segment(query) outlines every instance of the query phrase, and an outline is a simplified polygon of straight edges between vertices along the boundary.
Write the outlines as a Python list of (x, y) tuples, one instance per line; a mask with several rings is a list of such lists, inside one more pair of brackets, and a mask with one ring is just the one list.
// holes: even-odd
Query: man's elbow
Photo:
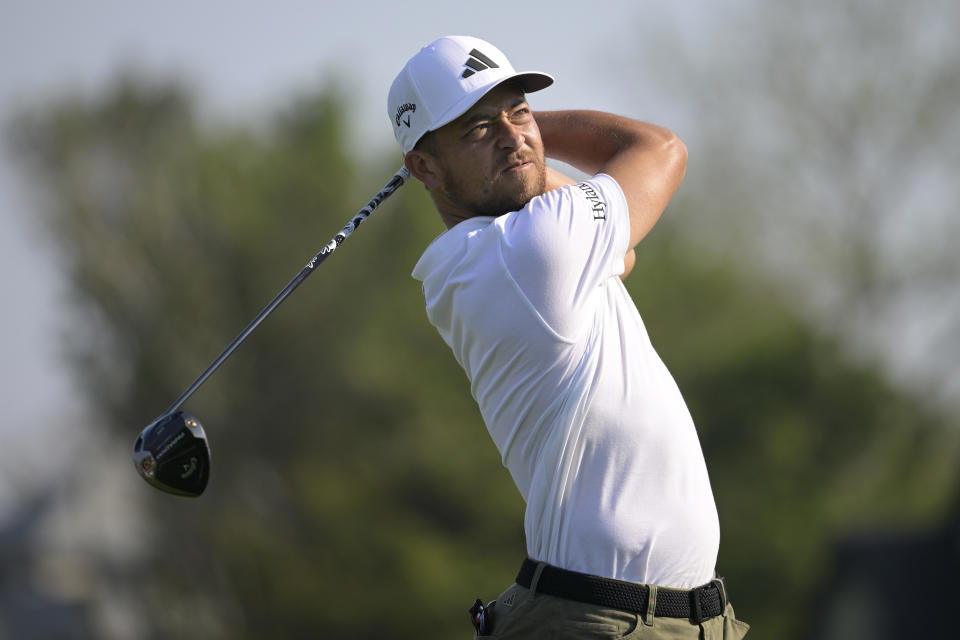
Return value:
[(664, 151), (673, 170), (678, 184), (684, 179), (688, 157), (688, 151), (684, 142), (675, 133), (670, 132), (664, 143)]
[(636, 142), (642, 147), (655, 154), (649, 157), (663, 170), (663, 176), (678, 186), (685, 176), (688, 154), (687, 146), (673, 131), (659, 126), (639, 123), (641, 128), (638, 128)]

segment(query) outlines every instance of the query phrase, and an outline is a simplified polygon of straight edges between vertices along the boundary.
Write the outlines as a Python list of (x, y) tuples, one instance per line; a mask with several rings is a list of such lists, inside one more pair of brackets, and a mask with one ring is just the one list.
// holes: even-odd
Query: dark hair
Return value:
[(427, 131), (417, 142), (414, 146), (413, 150), (426, 152), (436, 156), (436, 142), (434, 134), (434, 131)]

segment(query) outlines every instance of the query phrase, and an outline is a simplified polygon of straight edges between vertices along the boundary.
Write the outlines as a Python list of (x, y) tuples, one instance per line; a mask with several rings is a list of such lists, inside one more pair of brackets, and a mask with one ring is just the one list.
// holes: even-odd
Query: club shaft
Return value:
[(409, 179), (409, 172), (402, 166), (382, 190), (374, 196), (367, 205), (356, 214), (351, 219), (258, 314), (207, 368), (174, 402), (165, 412), (164, 415), (177, 411), (183, 404), (242, 343), (308, 276), (354, 232), (379, 205)]

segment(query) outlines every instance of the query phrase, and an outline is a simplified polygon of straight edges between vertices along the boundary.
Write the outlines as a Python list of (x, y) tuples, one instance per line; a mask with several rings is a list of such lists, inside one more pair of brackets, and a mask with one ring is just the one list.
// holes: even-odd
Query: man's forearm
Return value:
[(599, 111), (579, 110), (539, 111), (535, 113), (547, 156), (561, 161), (589, 174), (596, 174), (619, 153), (642, 146), (659, 146), (676, 137), (673, 133), (655, 125)]

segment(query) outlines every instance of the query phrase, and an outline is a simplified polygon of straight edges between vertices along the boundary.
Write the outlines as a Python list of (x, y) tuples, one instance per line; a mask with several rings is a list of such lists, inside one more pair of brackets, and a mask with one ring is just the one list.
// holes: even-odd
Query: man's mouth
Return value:
[(532, 161), (528, 160), (518, 160), (508, 164), (501, 172), (506, 174), (515, 173), (521, 171), (529, 166), (532, 166)]

